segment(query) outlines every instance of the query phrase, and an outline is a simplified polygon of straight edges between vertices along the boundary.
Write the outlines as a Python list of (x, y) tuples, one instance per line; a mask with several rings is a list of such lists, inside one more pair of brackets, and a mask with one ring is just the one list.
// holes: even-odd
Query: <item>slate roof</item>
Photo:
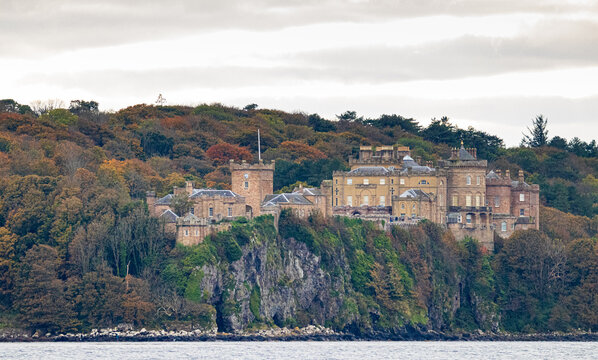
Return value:
[(373, 167), (359, 167), (348, 172), (348, 174), (353, 175), (373, 176), (386, 175), (391, 171), (389, 170), (384, 167), (379, 166), (375, 166)]
[(486, 179), (495, 179), (497, 180), (501, 178), (493, 171), (490, 171), (486, 176)]
[(212, 197), (216, 196), (229, 197), (237, 197), (241, 196), (235, 193), (230, 190), (204, 189), (193, 189), (193, 193), (190, 196), (190, 198), (202, 197), (205, 196)]
[(315, 196), (322, 195), (322, 192), (317, 188), (295, 188), (293, 192), (295, 194), (307, 195), (311, 195)]
[(169, 194), (159, 199), (154, 203), (157, 205), (170, 205), (172, 200), (173, 194)]
[(160, 216), (160, 218), (164, 219), (167, 223), (175, 223), (179, 216), (169, 209), (166, 209)]
[(422, 199), (430, 199), (430, 196), (421, 190), (419, 189), (409, 189), (400, 195), (399, 198), (408, 199), (408, 198), (415, 199), (421, 198)]
[(429, 173), (434, 171), (433, 169), (427, 166), (421, 166), (408, 155), (406, 155), (403, 159), (403, 169), (400, 173), (405, 173), (410, 169), (414, 172), (418, 172)]
[(281, 194), (276, 194), (266, 195), (262, 205), (265, 206), (271, 206), (281, 204), (289, 204), (308, 205), (312, 205), (312, 202), (306, 199), (303, 195), (295, 193), (285, 193)]
[(459, 160), (465, 161), (469, 161), (476, 160), (474, 156), (469, 153), (464, 147), (462, 143), (461, 147), (458, 152), (458, 156)]

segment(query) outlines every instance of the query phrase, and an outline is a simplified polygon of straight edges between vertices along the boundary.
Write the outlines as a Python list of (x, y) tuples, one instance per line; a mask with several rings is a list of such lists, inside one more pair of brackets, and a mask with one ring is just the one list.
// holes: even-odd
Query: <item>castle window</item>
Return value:
[(195, 230), (195, 235), (198, 236), (199, 236), (199, 230)]
[(476, 195), (476, 207), (480, 207), (481, 205), (481, 199), (480, 195)]
[(249, 185), (249, 183), (250, 182), (246, 181), (244, 183), (244, 188), (247, 189), (248, 189)]
[(385, 180), (386, 179), (382, 178), (380, 180), (380, 185), (385, 185)]
[(494, 206), (496, 207), (500, 207), (500, 198), (499, 196), (495, 196), (494, 199)]
[(232, 207), (229, 207), (228, 210), (228, 217), (232, 217), (232, 213), (233, 211)]
[(347, 196), (347, 204), (348, 206), (352, 206), (353, 204), (352, 200), (352, 196)]
[(352, 179), (351, 178), (347, 178), (347, 185), (352, 185)]
[(466, 195), (466, 205), (467, 207), (471, 207), (472, 205), (472, 196), (470, 195)]
[(522, 216), (525, 216), (525, 209), (520, 209), (520, 214), (518, 215)]
[(471, 176), (468, 175), (466, 178), (466, 183), (467, 185), (471, 185)]
[(507, 223), (503, 221), (501, 224), (501, 230), (502, 232), (506, 232), (507, 230)]
[(335, 206), (338, 206), (338, 198), (336, 198), (335, 201)]
[(405, 185), (405, 179), (400, 179), (400, 185)]
[(391, 184), (394, 184), (394, 179), (391, 179)]
[(425, 185), (426, 184), (430, 184), (424, 179), (420, 181), (419, 184), (424, 184)]
[(457, 195), (453, 195), (452, 198), (452, 206), (458, 206), (458, 197)]
[(338, 179), (335, 179), (335, 184), (338, 184)]
[(190, 213), (194, 215), (194, 207), (191, 207), (190, 209)]
[(477, 176), (476, 179), (476, 184), (479, 185), (481, 184), (481, 180), (480, 176)]
[(369, 196), (365, 195), (363, 197), (363, 203), (362, 205), (368, 206), (369, 204)]
[(471, 214), (467, 214), (466, 216), (466, 220), (467, 224), (471, 224), (472, 222), (472, 216)]
[(403, 203), (401, 203), (401, 209), (404, 210), (405, 208), (405, 204)]
[(186, 235), (184, 236), (189, 236), (189, 231), (187, 230), (185, 230), (184, 234)]
[(212, 217), (213, 215), (213, 207), (210, 207), (209, 210), (209, 217)]
[(525, 200), (525, 195), (526, 194), (522, 193), (520, 195), (520, 202), (524, 202)]
[(380, 196), (380, 198), (379, 205), (381, 206), (385, 206), (385, 196)]
[(364, 185), (368, 185), (369, 183), (369, 179), (365, 178), (364, 180), (363, 178), (363, 183)]

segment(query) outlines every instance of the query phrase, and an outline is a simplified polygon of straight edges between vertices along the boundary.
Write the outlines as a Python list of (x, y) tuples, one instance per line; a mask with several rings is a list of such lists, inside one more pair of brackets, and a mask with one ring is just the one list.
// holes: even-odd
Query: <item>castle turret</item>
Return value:
[(244, 161), (236, 163), (232, 160), (230, 161), (231, 181), (232, 192), (233, 191), (245, 197), (247, 206), (247, 214), (251, 217), (259, 216), (261, 213), (261, 204), (267, 194), (273, 194), (273, 178), (275, 166), (275, 162), (265, 163), (261, 160), (256, 164), (250, 164)]

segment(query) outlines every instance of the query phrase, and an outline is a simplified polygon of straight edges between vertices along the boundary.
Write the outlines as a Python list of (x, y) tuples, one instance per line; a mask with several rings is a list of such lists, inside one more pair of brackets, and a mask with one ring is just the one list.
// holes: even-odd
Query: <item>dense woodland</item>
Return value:
[[(598, 145), (548, 135), (549, 124), (542, 116), (532, 120), (520, 147), (507, 149), (500, 138), (471, 128), (459, 129), (444, 117), (423, 128), (416, 120), (390, 114), (367, 120), (348, 110), (331, 121), (315, 115), (260, 109), (253, 104), (242, 109), (215, 104), (195, 107), (136, 105), (111, 113), (100, 112), (96, 101), (75, 100), (67, 106), (52, 101), (23, 105), (11, 100), (0, 100), (0, 327), (16, 327), (53, 332), (80, 331), (126, 323), (149, 327), (207, 325), (230, 310), (223, 296), (219, 304), (210, 303), (198, 290), (198, 267), (216, 264), (224, 270), (257, 241), (292, 238), (305, 243), (321, 260), (321, 268), (332, 275), (342, 271), (347, 279), (346, 306), (354, 314), (330, 319), (326, 325), (339, 329), (380, 330), (409, 325), (452, 331), (491, 330), (493, 318), (500, 329), (511, 331), (536, 331), (584, 329), (598, 330)], [(229, 188), (228, 159), (251, 161), (257, 154), (257, 128), (261, 131), (262, 158), (276, 160), (275, 191), (285, 191), (300, 183), (317, 186), (335, 170), (348, 169), (347, 159), (362, 145), (409, 145), (414, 155), (433, 161), (448, 157), (451, 148), (463, 143), (478, 150), (478, 157), (490, 160), (490, 168), (524, 170), (529, 181), (541, 185), (541, 231), (518, 232), (506, 241), (497, 241), (495, 255), (482, 252), (474, 240), (458, 243), (431, 223), (409, 230), (385, 234), (362, 222), (339, 219), (302, 221), (286, 215), (281, 218), (279, 235), (272, 233), (268, 218), (236, 222), (231, 231), (213, 236), (197, 247), (178, 247), (156, 219), (150, 218), (144, 200), (146, 190), (155, 190), (160, 196), (191, 179), (200, 187)], [(260, 291), (251, 291), (255, 326), (306, 325), (314, 318), (307, 310), (277, 323), (259, 316)], [(460, 305), (453, 311), (445, 310), (455, 279), (460, 279)], [(348, 269), (338, 268), (331, 259), (341, 255), (350, 260)]]

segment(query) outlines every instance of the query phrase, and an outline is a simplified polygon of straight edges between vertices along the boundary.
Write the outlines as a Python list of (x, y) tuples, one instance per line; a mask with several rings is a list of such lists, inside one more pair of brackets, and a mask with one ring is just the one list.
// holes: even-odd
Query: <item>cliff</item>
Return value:
[[(486, 259), (475, 242), (469, 243), (471, 253), (459, 246), (449, 234), (430, 223), (408, 232), (397, 229), (390, 235), (375, 229), (371, 223), (341, 218), (328, 221), (316, 218), (304, 221), (283, 212), (280, 221), (280, 234), (276, 233), (272, 218), (267, 216), (256, 219), (241, 232), (241, 227), (234, 227), (230, 232), (218, 234), (202, 244), (204, 251), (214, 254), (223, 253), (224, 257), (205, 256), (195, 264), (186, 284), (187, 296), (192, 292), (199, 295), (198, 300), (213, 307), (216, 311), (215, 321), (219, 332), (236, 333), (266, 327), (303, 327), (309, 325), (322, 325), (337, 331), (349, 332), (359, 336), (398, 335), (404, 336), (431, 330), (447, 332), (473, 329), (498, 330), (497, 308), (482, 287), (475, 288), (480, 276), (489, 274), (467, 274)], [(242, 245), (238, 254), (227, 253), (218, 247), (239, 239)]]

